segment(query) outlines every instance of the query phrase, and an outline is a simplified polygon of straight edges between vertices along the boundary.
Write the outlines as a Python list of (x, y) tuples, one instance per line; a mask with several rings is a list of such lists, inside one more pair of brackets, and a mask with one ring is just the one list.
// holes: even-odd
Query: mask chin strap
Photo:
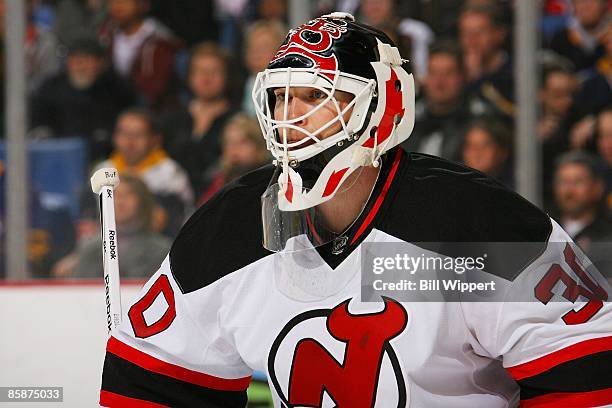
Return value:
[[(288, 178), (289, 176), (289, 162), (287, 158), (288, 157), (284, 157), (281, 163), (282, 169), (282, 173), (287, 175)], [(288, 182), (288, 180), (283, 180), (283, 182)]]

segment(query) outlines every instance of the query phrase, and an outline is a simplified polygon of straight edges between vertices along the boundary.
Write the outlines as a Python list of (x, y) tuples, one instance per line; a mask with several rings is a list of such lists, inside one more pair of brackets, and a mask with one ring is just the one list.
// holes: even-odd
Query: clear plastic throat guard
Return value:
[[(293, 252), (307, 250), (326, 245), (342, 235), (352, 224), (340, 232), (336, 232), (329, 228), (328, 223), (322, 209), (326, 203), (301, 210), (289, 211), (279, 206), (279, 195), (284, 194), (285, 189), (274, 176), (273, 180), (261, 197), (263, 233), (263, 247), (272, 252)], [(356, 184), (356, 180), (360, 177), (363, 167), (354, 171), (350, 178), (341, 185), (336, 195), (342, 195), (351, 194), (350, 189)], [(359, 213), (355, 218), (359, 217), (368, 200), (365, 201)], [(309, 191), (307, 187), (302, 187), (305, 192)]]

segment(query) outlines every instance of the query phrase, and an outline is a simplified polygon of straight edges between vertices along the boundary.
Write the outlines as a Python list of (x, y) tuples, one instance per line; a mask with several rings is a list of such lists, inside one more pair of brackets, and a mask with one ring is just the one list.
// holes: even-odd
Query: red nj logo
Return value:
[[(273, 343), (268, 360), (268, 373), (272, 384), (285, 407), (322, 407), (325, 396), (332, 400), (334, 405), (340, 408), (374, 407), (381, 377), (385, 376), (387, 384), (384, 389), (389, 390), (389, 383), (393, 383), (398, 407), (407, 406), (407, 392), (399, 361), (389, 341), (403, 332), (408, 322), (407, 312), (400, 303), (388, 298), (384, 298), (385, 307), (382, 311), (365, 314), (351, 314), (348, 309), (350, 298), (332, 309), (311, 310), (295, 317), (285, 325)], [(313, 320), (323, 320), (328, 333), (337, 341), (344, 343), (344, 357), (338, 361), (330, 351), (333, 345), (318, 341), (313, 337), (296, 339), (292, 334), (299, 325), (309, 325), (308, 331), (312, 332)], [(285, 361), (292, 361), (287, 381), (281, 386), (278, 376), (286, 377), (287, 370), (281, 366)], [(295, 344), (292, 359), (285, 354)]]

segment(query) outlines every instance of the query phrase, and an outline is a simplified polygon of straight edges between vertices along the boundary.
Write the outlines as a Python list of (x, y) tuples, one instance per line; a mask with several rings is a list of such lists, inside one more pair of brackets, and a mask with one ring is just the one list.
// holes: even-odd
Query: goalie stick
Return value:
[(122, 313), (121, 308), (120, 283), (118, 260), (118, 247), (115, 221), (114, 200), (114, 189), (119, 183), (119, 178), (117, 170), (113, 168), (103, 168), (96, 171), (91, 178), (91, 184), (93, 192), (99, 195), (101, 228), (103, 247), (103, 265), (106, 302), (107, 326), (109, 334), (120, 326)]

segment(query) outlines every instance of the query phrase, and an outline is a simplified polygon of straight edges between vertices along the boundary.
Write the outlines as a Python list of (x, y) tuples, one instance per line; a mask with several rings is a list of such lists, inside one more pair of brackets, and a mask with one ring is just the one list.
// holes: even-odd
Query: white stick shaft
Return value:
[(109, 333), (117, 329), (121, 322), (122, 317), (118, 257), (118, 247), (115, 220), (114, 201), (114, 192), (113, 187), (108, 186), (104, 186), (100, 192), (101, 219), (102, 227), (103, 255), (104, 278), (106, 299), (107, 325)]

